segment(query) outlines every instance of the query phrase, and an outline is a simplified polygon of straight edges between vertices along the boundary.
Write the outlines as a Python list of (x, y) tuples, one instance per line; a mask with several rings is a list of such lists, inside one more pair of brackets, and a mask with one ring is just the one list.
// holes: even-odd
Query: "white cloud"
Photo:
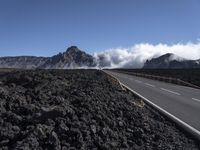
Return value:
[(134, 68), (138, 68), (142, 67), (145, 61), (154, 57), (157, 57), (167, 53), (172, 53), (184, 58), (189, 59), (195, 60), (196, 59), (200, 59), (200, 42), (194, 43), (189, 42), (185, 44), (179, 43), (171, 45), (163, 44), (159, 44), (155, 45), (147, 43), (140, 43), (128, 48), (114, 48), (106, 50), (103, 51), (99, 53), (95, 53), (94, 55), (97, 60), (97, 62), (105, 67), (112, 68), (118, 68), (123, 67), (130, 68), (128, 67)]

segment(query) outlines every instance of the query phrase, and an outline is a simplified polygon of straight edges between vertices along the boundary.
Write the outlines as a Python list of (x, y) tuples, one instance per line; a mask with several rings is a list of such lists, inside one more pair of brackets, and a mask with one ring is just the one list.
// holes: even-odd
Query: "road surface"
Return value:
[(120, 82), (124, 84), (128, 87), (136, 92), (163, 109), (189, 125), (199, 131), (200, 131), (200, 91), (199, 89), (195, 89), (188, 87), (167, 83), (158, 81), (135, 76), (106, 70), (107, 73), (117, 78)]

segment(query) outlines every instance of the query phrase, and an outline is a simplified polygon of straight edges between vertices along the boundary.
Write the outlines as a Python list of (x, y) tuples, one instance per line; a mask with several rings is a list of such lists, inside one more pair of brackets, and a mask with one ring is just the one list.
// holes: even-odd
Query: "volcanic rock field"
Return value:
[(122, 150), (131, 149), (141, 150), (146, 149), (153, 150), (160, 149), (158, 150), (185, 149), (200, 149), (200, 144), (169, 120), (147, 105), (146, 105), (136, 96), (123, 89), (116, 80), (99, 70), (9, 70), (0, 71), (0, 149), (4, 150), (11, 149), (29, 150), (30, 149), (41, 150), (45, 149), (68, 150), (103, 150), (118, 149)]

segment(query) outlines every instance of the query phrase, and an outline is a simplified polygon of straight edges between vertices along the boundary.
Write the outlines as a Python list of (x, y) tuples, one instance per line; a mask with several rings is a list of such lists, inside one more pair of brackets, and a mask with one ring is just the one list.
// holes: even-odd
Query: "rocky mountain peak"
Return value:
[(166, 58), (174, 55), (176, 54), (171, 53), (167, 53), (159, 57), (165, 57)]
[(82, 51), (76, 46), (72, 46), (68, 48), (67, 47), (66, 53), (76, 53)]
[[(157, 59), (158, 60), (159, 59), (161, 61), (169, 61), (174, 57), (176, 57), (176, 55), (172, 53), (166, 53), (166, 54), (159, 56), (161, 57), (154, 58), (152, 59)], [(177, 57), (178, 57), (178, 56), (177, 55)]]

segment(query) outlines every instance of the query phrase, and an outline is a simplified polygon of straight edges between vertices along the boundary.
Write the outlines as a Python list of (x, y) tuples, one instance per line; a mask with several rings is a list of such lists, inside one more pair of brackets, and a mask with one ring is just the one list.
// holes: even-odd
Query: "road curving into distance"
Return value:
[(172, 84), (158, 81), (149, 79), (126, 74), (124, 73), (120, 73), (108, 70), (103, 70), (107, 73), (115, 77), (116, 78), (123, 84), (135, 92), (159, 107), (171, 115), (176, 117), (179, 120), (184, 123), (188, 125), (200, 133), (200, 89), (196, 89), (188, 87)]

